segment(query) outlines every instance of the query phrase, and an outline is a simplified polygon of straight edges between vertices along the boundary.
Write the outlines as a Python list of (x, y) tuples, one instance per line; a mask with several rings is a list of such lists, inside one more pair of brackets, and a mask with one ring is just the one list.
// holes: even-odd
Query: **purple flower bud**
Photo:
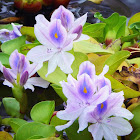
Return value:
[(25, 85), (26, 81), (27, 82), (29, 75), (28, 71), (25, 71), (22, 75), (20, 79), (20, 84), (21, 86)]
[(11, 84), (15, 83), (15, 81), (13, 77), (10, 73), (7, 68), (3, 67), (3, 74), (6, 80), (7, 80), (11, 83), (13, 83)]
[(24, 55), (20, 55), (20, 58), (18, 62), (17, 69), (18, 73), (22, 73), (24, 68), (25, 62), (25, 56)]

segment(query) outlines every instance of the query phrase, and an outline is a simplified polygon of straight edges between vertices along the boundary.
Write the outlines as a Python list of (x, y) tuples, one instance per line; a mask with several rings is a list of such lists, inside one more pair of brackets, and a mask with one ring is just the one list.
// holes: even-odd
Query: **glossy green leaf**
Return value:
[(44, 62), (43, 65), (43, 66), (38, 72), (39, 75), (45, 80), (49, 81), (51, 83), (61, 86), (59, 82), (67, 79), (67, 77), (65, 73), (61, 71), (59, 67), (58, 66), (54, 72), (50, 74), (46, 77), (45, 76), (47, 73), (48, 66), (48, 62)]
[(10, 125), (13, 131), (16, 133), (19, 128), (20, 127), (25, 124), (29, 122), (26, 121), (18, 118), (11, 118), (9, 124), (10, 122)]
[(92, 43), (88, 41), (81, 41), (79, 42), (75, 42), (74, 45), (74, 50), (75, 52), (90, 53), (104, 54), (108, 54), (115, 53), (111, 50), (108, 50), (104, 49), (98, 44)]
[(74, 55), (75, 59), (71, 67), (72, 67), (73, 71), (72, 76), (75, 78), (77, 78), (77, 75), (79, 71), (79, 67), (81, 63), (88, 60), (88, 59), (87, 55), (84, 54), (79, 52), (75, 52)]
[(68, 121), (64, 120), (59, 119), (56, 115), (52, 117), (50, 124), (51, 125), (55, 126), (62, 125), (66, 124), (67, 122)]
[(26, 140), (35, 140), (39, 139), (39, 140), (45, 137), (37, 135), (35, 135), (33, 136), (32, 136)]
[(140, 138), (140, 128), (139, 128), (134, 131), (132, 133), (130, 137), (130, 140), (139, 140)]
[(9, 66), (9, 55), (4, 53), (0, 52), (0, 61), (3, 65), (8, 66)]
[(137, 13), (131, 17), (128, 23), (128, 27), (129, 26), (134, 23), (137, 22), (139, 22), (140, 20), (140, 12), (138, 13)]
[(69, 128), (65, 129), (67, 135), (69, 139), (70, 140), (91, 140), (91, 136), (90, 131), (89, 133), (87, 128), (84, 130), (78, 133), (77, 132), (79, 125), (77, 119)]
[(5, 109), (8, 115), (12, 116), (13, 117), (19, 117), (21, 115), (20, 112), (20, 107), (19, 103), (15, 98), (7, 97), (5, 98), (3, 98), (2, 102), (3, 102)]
[(36, 38), (36, 37), (34, 33), (34, 27), (30, 27), (24, 26), (20, 29), (20, 31), (22, 35), (26, 35), (30, 36), (34, 38)]
[(131, 123), (133, 127), (133, 128), (137, 129), (135, 128), (140, 128), (140, 118), (139, 120), (140, 114), (140, 105), (137, 106), (137, 107), (132, 110), (132, 114), (134, 115), (133, 120), (132, 118)]
[(139, 35), (140, 35), (140, 33), (136, 33), (134, 34), (122, 37), (121, 40), (122, 42), (126, 42), (133, 41), (133, 39)]
[(12, 40), (6, 42), (1, 45), (1, 50), (5, 53), (10, 55), (16, 48), (20, 53), (20, 48), (23, 47), (21, 46), (25, 44), (26, 38), (25, 36), (21, 36), (21, 37), (16, 38)]
[(47, 124), (49, 124), (51, 118), (55, 108), (55, 102), (53, 101), (43, 101), (41, 102), (40, 102), (33, 106), (33, 107), (30, 114), (32, 119), (33, 120), (37, 122), (41, 122)]
[(24, 45), (20, 48), (20, 52), (25, 55), (27, 54), (29, 50), (30, 50), (36, 46), (40, 45), (40, 43), (34, 43), (30, 44), (26, 44)]
[(112, 77), (113, 76), (107, 75), (106, 74), (106, 78), (108, 78), (111, 82), (111, 86), (114, 92), (118, 92), (123, 91), (124, 92), (124, 96), (126, 99), (129, 98), (139, 97), (140, 96), (140, 92), (138, 91), (136, 91), (124, 85), (120, 82)]
[(104, 23), (98, 23), (94, 24), (91, 24), (83, 28), (83, 34), (89, 35), (90, 36), (94, 38), (103, 37), (103, 35), (104, 29), (106, 24)]
[(108, 75), (109, 74), (111, 74), (112, 75), (117, 69), (123, 61), (126, 61), (124, 60), (130, 56), (130, 52), (128, 51), (120, 51), (118, 52), (117, 52), (109, 57), (105, 62), (104, 65), (108, 65), (109, 67)]
[(48, 137), (50, 138), (46, 138), (36, 139), (28, 139), (31, 140), (62, 140), (60, 138), (52, 137)]
[(68, 100), (67, 99), (63, 93), (62, 91), (62, 87), (55, 84), (51, 84), (51, 85), (55, 91), (63, 100), (64, 101)]
[(18, 130), (16, 134), (16, 140), (27, 140), (27, 139), (32, 137), (33, 136), (41, 136), (45, 138), (50, 137), (55, 135), (55, 127), (50, 125), (46, 125), (38, 122), (30, 122), (32, 123), (28, 123), (21, 126)]

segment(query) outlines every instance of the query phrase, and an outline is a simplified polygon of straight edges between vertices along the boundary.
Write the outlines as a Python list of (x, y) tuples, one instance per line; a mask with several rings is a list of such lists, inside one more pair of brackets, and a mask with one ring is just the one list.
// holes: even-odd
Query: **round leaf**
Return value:
[(33, 120), (37, 122), (41, 122), (47, 124), (49, 124), (51, 118), (55, 108), (55, 102), (53, 101), (44, 101), (40, 102), (33, 107), (30, 114), (31, 114), (32, 121)]

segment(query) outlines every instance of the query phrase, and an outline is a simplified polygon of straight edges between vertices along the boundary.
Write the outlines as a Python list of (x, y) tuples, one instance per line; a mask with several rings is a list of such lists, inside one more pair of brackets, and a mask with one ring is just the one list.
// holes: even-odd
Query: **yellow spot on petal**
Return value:
[(58, 38), (58, 36), (56, 32), (54, 36), (56, 37), (54, 38)]
[(102, 102), (101, 106), (101, 110), (104, 106), (104, 105)]
[(87, 90), (85, 86), (83, 92), (86, 93), (87, 93)]

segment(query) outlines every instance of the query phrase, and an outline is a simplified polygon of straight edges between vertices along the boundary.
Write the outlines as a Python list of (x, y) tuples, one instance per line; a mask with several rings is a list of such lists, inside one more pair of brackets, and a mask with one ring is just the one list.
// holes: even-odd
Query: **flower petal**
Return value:
[(88, 127), (88, 131), (91, 132), (92, 136), (93, 136), (94, 140), (102, 140), (103, 136), (103, 130), (100, 124), (98, 123), (91, 125)]
[(92, 80), (93, 78), (94, 82), (96, 77), (95, 72), (95, 67), (93, 63), (92, 65), (92, 63), (88, 61), (85, 61), (82, 63), (81, 64), (79, 67), (79, 72), (77, 76), (78, 79), (79, 77), (79, 76), (85, 73), (89, 75)]
[(0, 40), (2, 43), (7, 41), (10, 40), (11, 40), (10, 37), (10, 35), (12, 31), (10, 31), (6, 29), (1, 29), (0, 32)]
[(67, 128), (72, 125), (74, 121), (72, 120), (70, 121), (64, 125), (57, 126), (54, 128), (58, 131), (61, 131)]
[(20, 85), (22, 86), (27, 82), (29, 74), (28, 71), (25, 71), (22, 75), (20, 79)]
[[(30, 83), (27, 80), (26, 84), (24, 86), (25, 89), (31, 89), (32, 90), (32, 92), (34, 91), (34, 86)], [(28, 79), (29, 80), (29, 79)]]
[(48, 87), (50, 83), (48, 81), (44, 80), (40, 77), (32, 77), (28, 79), (27, 82), (28, 83), (30, 83), (32, 85), (44, 88), (47, 88)]
[(37, 46), (31, 49), (27, 54), (27, 59), (33, 62), (38, 63), (42, 63), (50, 59), (54, 54), (55, 53), (54, 50), (50, 50), (46, 47), (42, 45), (38, 46)]
[(16, 25), (13, 23), (11, 23), (12, 27), (13, 27), (13, 31), (14, 35), (12, 39), (16, 38), (23, 35), (21, 33), (20, 30), (22, 26), (23, 25)]
[(74, 22), (74, 17), (73, 13), (68, 10), (63, 6), (59, 6), (59, 8), (54, 11), (51, 17), (51, 21), (53, 21), (55, 19), (60, 19), (62, 23), (62, 24), (68, 31), (71, 27), (71, 26)]
[(89, 40), (91, 38), (87, 35), (83, 34), (81, 34), (79, 38), (73, 42), (78, 42), (84, 40)]
[(113, 130), (109, 128), (108, 125), (102, 124), (103, 131), (105, 140), (118, 140), (117, 137), (117, 135), (112, 131)]
[(59, 56), (58, 61), (58, 65), (63, 72), (67, 74), (74, 72), (73, 71), (71, 68), (71, 66), (75, 58), (74, 57), (71, 53), (65, 52), (60, 52), (58, 58)]
[(49, 39), (53, 45), (57, 47), (57, 49), (61, 49), (66, 40), (67, 36), (67, 31), (66, 30), (62, 25), (60, 20), (58, 18), (57, 20), (53, 20), (50, 24), (50, 26), (48, 28), (48, 33)]
[(9, 81), (5, 79), (3, 83), (3, 85), (5, 85), (9, 87), (14, 87)]
[(131, 133), (132, 131), (132, 127), (128, 121), (120, 117), (110, 117), (112, 118), (108, 118), (105, 123), (106, 127), (108, 127), (110, 133), (110, 130), (114, 132), (116, 135), (121, 136), (127, 135)]
[(50, 73), (54, 72), (57, 66), (57, 62), (59, 58), (58, 59), (58, 54), (57, 53), (55, 54), (54, 55), (48, 62), (48, 71), (46, 75), (45, 74), (46, 78)]

